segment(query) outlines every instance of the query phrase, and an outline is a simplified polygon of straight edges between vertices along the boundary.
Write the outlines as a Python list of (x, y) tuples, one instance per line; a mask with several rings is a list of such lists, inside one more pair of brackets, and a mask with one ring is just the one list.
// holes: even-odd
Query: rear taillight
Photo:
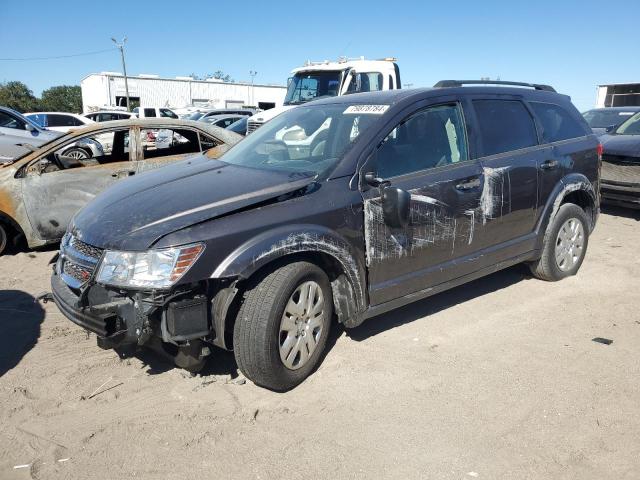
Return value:
[(597, 155), (601, 158), (604, 152), (603, 145), (599, 143), (597, 146)]

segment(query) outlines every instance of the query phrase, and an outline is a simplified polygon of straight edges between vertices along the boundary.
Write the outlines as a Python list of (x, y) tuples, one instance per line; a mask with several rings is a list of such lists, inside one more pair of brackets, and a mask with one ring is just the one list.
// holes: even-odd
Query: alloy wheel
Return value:
[(288, 369), (296, 370), (304, 366), (313, 354), (323, 333), (324, 317), (324, 300), (322, 290), (319, 284), (313, 281), (306, 281), (298, 286), (290, 297), (285, 307), (280, 324), (279, 335), (279, 347), (280, 357), (283, 363)]

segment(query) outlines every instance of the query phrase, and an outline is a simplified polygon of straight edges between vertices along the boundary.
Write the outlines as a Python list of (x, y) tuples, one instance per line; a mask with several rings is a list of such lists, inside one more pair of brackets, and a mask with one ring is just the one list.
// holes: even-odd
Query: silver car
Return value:
[(14, 110), (6, 107), (0, 107), (0, 163), (11, 160), (37, 148), (44, 144), (61, 136), (63, 133), (46, 130)]

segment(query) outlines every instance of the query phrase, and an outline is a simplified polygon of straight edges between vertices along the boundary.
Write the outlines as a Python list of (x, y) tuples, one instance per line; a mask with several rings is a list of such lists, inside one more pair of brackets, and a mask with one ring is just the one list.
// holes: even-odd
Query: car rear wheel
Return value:
[(327, 341), (333, 310), (330, 282), (324, 271), (312, 263), (301, 261), (282, 266), (257, 279), (248, 287), (234, 326), (234, 352), (238, 366), (244, 375), (258, 385), (277, 391), (288, 390), (302, 382), (318, 364)]
[(587, 216), (583, 209), (574, 204), (568, 203), (561, 206), (548, 229), (544, 239), (542, 255), (540, 259), (530, 264), (531, 272), (538, 278), (549, 281), (556, 281), (577, 273), (584, 259), (587, 250), (589, 231), (589, 224)]

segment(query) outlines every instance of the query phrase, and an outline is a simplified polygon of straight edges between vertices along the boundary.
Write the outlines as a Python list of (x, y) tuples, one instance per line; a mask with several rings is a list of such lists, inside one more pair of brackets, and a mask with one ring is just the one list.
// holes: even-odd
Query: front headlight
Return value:
[(106, 251), (102, 259), (96, 279), (98, 283), (121, 287), (126, 287), (160, 289), (169, 288), (179, 280), (196, 261), (204, 250), (204, 244), (192, 244), (185, 246), (165, 249), (151, 250), (144, 252), (132, 252)]

